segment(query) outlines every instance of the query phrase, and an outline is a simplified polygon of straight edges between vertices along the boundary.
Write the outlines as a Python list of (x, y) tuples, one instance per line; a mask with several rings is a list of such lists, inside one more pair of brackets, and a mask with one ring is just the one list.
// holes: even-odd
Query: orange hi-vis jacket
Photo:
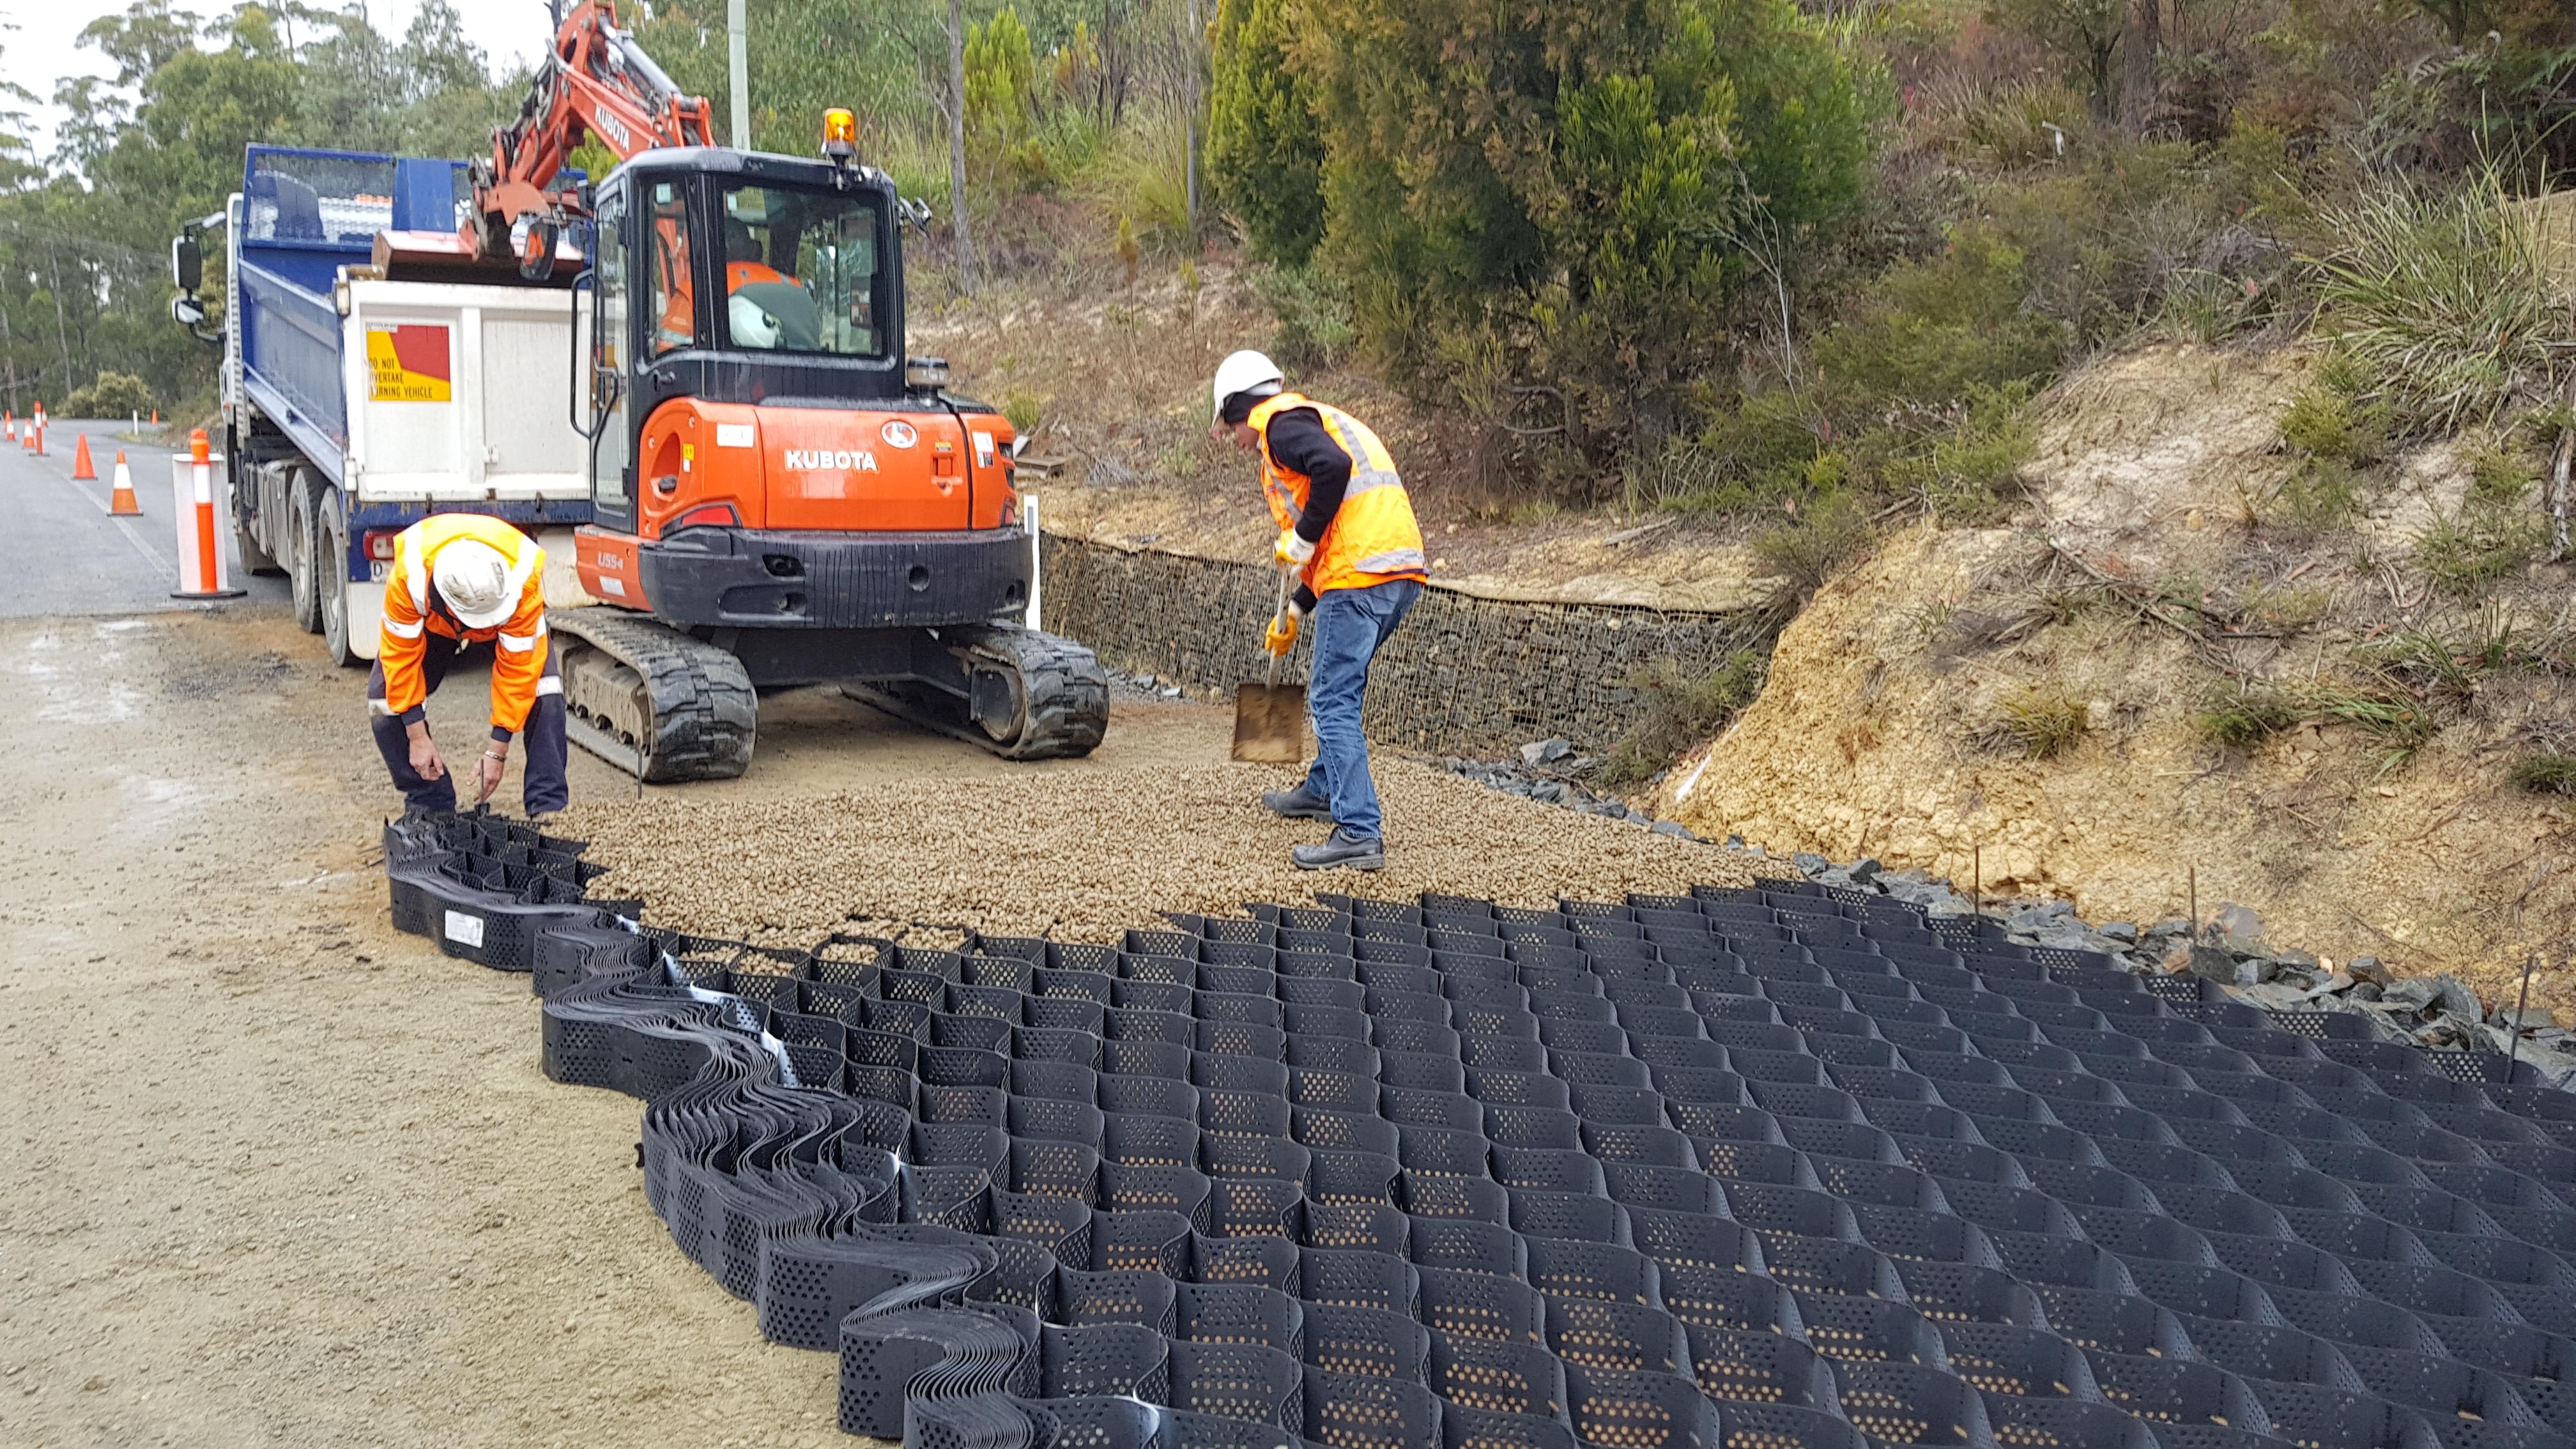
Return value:
[(1295, 528), (1304, 515), (1312, 479), (1277, 462), (1270, 445), (1269, 425), (1279, 414), (1294, 409), (1310, 409), (1320, 416), (1328, 435), (1351, 459), (1351, 474), (1341, 502), (1299, 579), (1315, 596), (1334, 589), (1363, 588), (1401, 578), (1427, 579), (1427, 562), (1417, 520), (1386, 447), (1375, 433), (1349, 414), (1290, 392), (1282, 392), (1255, 405), (1247, 421), (1262, 437), (1261, 459), (1264, 492), (1277, 525), (1284, 531)]
[[(560, 691), (560, 680), (544, 678), (549, 643), (542, 589), (544, 551), (534, 540), (511, 524), (478, 513), (433, 514), (398, 535), (383, 600), (379, 661), (385, 675), (384, 709), (407, 724), (419, 716), (427, 695), (422, 666), (428, 633), (471, 642), (490, 640), (496, 643), (491, 671), (492, 722), (496, 729), (520, 732), (540, 693)], [(448, 544), (469, 539), (491, 545), (510, 563), (510, 581), (519, 596), (511, 616), (497, 629), (467, 629), (432, 598), (433, 562)]]

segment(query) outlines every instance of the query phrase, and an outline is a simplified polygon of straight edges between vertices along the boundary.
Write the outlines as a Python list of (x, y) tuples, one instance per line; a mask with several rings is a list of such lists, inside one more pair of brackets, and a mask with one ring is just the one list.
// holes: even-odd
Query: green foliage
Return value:
[(1325, 212), (1322, 193), (1323, 141), (1308, 83), (1289, 60), (1294, 0), (1218, 0), (1206, 149), (1207, 170), (1218, 202), (1237, 221), (1254, 256), (1284, 267), (1302, 267), (1322, 238)]
[(2413, 564), (2434, 586), (2454, 595), (2473, 595), (2489, 584), (2510, 577), (2537, 556), (2546, 539), (2545, 526), (2539, 518), (2506, 508), (2472, 503), (2449, 515), (2436, 514), (2415, 543)]
[(2367, 466), (2384, 458), (2393, 418), (2385, 401), (2361, 399), (2322, 380), (2296, 392), (2280, 423), (2284, 443), (2306, 456), (2349, 467)]
[(2529, 793), (2565, 795), (2576, 794), (2576, 756), (2549, 752), (2536, 752), (2516, 758), (2509, 768), (2509, 777), (2514, 785)]
[(1693, 380), (1733, 354), (1733, 308), (1782, 273), (1798, 250), (1845, 215), (1863, 181), (1873, 87), (1845, 53), (1786, 0), (1642, 0), (1634, 5), (1495, 8), (1478, 0), (1309, 0), (1297, 59), (1318, 99), (1325, 150), (1326, 248), (1351, 285), (1358, 333), (1398, 383), (1433, 401), (1459, 402), (1443, 357), (1459, 348), (1499, 352), (1508, 373), (1566, 393), (1581, 448), (1596, 455), (1662, 444)]
[(64, 395), (55, 409), (61, 416), (80, 419), (116, 419), (154, 412), (159, 405), (147, 382), (133, 375), (111, 371), (99, 372), (93, 383)]
[(2248, 748), (2297, 724), (2304, 715), (2300, 703), (2289, 691), (2267, 683), (2249, 682), (2210, 697), (2193, 719), (2198, 728), (2213, 741), (2232, 748)]
[(1919, 498), (1929, 513), (1972, 524), (1995, 524), (2007, 513), (2021, 463), (2028, 455), (2031, 438), (2023, 413), (2029, 395), (2025, 384), (2015, 383), (2000, 388), (1972, 385), (1964, 406), (1940, 428), (1911, 439), (1888, 431), (1877, 438), (1901, 445), (1874, 470), (1879, 481), (1888, 491)]
[(1703, 673), (1664, 657), (1627, 679), (1626, 686), (1641, 698), (1635, 721), (1604, 762), (1603, 784), (1618, 788), (1639, 784), (1666, 769), (1684, 752), (1718, 735), (1759, 696), (1767, 668), (1766, 657), (1748, 649), (1731, 653), (1717, 668)]
[(1252, 286), (1278, 322), (1269, 346), (1269, 354), (1284, 367), (1303, 370), (1334, 366), (1354, 339), (1349, 291), (1329, 269), (1311, 264), (1257, 269), (1252, 275)]
[(2340, 345), (2384, 385), (2399, 428), (2407, 436), (2429, 436), (2492, 419), (2507, 402), (2545, 392), (2552, 374), (2551, 346), (2564, 336), (2564, 308), (2553, 302), (2541, 280), (2539, 255), (2529, 223), (2509, 204), (2492, 172), (2468, 184), (2445, 191), (2405, 186), (2376, 187), (2329, 214), (2340, 244), (2321, 258), (2321, 297), (2340, 332)]
[(1002, 412), (1018, 437), (1027, 438), (1036, 432), (1042, 421), (1042, 402), (1035, 394), (1015, 389), (1004, 396)]
[(1989, 0), (1985, 11), (1991, 23), (2034, 40), (2059, 62), (2068, 80), (2084, 89), (2097, 116), (2108, 116), (2114, 100), (2114, 66), (2128, 9), (2122, 0)]
[(2017, 745), (2028, 758), (2043, 760), (2055, 758), (2071, 750), (2089, 731), (2088, 703), (2061, 684), (2025, 685), (1998, 698), (1990, 733), (1996, 738)]
[(1783, 595), (1801, 601), (1820, 587), (1838, 568), (1866, 551), (1874, 535), (1866, 507), (1849, 492), (1835, 492), (1823, 495), (1786, 522), (1761, 531), (1751, 541), (1752, 554), (1766, 572), (1784, 579)]
[(964, 45), (966, 127), (970, 165), (989, 174), (1009, 169), (1022, 181), (1032, 172), (1045, 173), (1044, 157), (1027, 155), (1037, 120), (1037, 67), (1028, 32), (1013, 9), (1006, 6), (985, 23), (969, 26)]

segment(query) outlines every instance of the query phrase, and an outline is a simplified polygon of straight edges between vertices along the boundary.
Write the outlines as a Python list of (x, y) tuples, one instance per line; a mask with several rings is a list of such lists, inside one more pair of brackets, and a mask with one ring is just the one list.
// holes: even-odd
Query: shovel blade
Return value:
[(1245, 682), (1239, 688), (1231, 759), (1238, 762), (1269, 763), (1302, 763), (1306, 756), (1306, 687), (1300, 684), (1273, 684)]

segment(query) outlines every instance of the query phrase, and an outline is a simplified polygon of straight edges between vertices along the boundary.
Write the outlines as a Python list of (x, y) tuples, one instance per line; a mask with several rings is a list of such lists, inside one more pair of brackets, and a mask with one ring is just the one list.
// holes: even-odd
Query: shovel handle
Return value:
[[(1285, 616), (1289, 600), (1290, 574), (1288, 570), (1280, 569), (1278, 595), (1272, 623), (1274, 628)], [(1283, 656), (1270, 653), (1267, 672), (1267, 682), (1270, 687), (1276, 687)]]

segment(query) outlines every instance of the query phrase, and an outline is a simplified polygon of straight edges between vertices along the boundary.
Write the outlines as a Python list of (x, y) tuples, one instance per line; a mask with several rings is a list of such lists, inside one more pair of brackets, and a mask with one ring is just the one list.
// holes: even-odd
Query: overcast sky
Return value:
[[(112, 69), (94, 50), (75, 46), (76, 35), (97, 15), (123, 12), (124, 0), (75, 0), (49, 5), (33, 0), (0, 0), (0, 18), (16, 28), (0, 35), (0, 73), (39, 97), (34, 129), (39, 155), (49, 150), (56, 112), (49, 103), (57, 80), (79, 74), (107, 75)], [(463, 17), (468, 37), (483, 49), (498, 71), (515, 59), (531, 59), (543, 50), (551, 31), (544, 0), (450, 0)], [(398, 38), (409, 24), (419, 0), (367, 0), (372, 21), (387, 35)], [(230, 11), (230, 4), (203, 0), (189, 7), (207, 14)]]

